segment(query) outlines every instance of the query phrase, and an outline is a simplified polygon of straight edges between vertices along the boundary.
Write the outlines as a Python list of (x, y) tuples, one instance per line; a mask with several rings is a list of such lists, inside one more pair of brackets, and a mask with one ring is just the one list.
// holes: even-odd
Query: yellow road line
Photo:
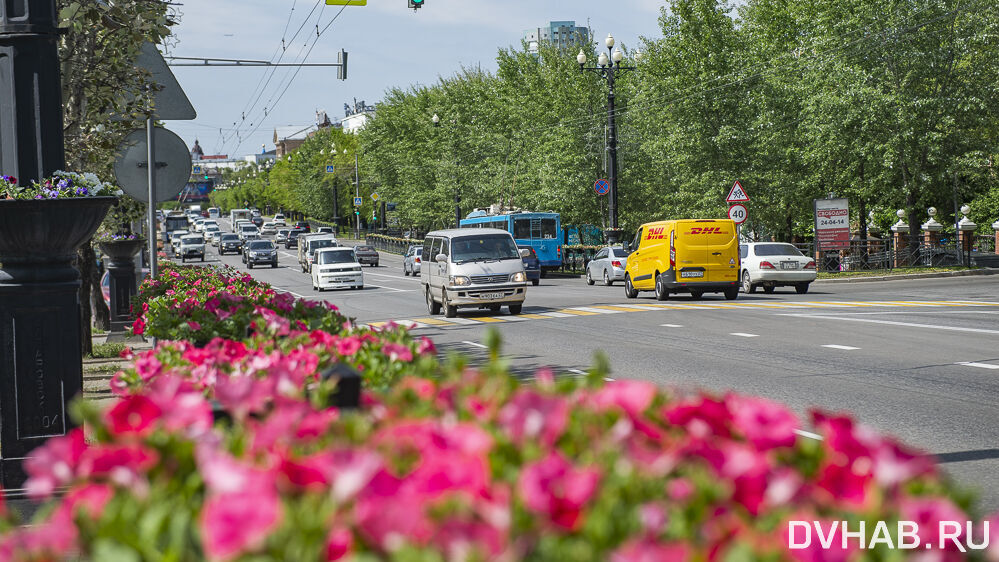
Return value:
[(590, 308), (604, 309), (607, 310), (626, 312), (636, 312), (642, 309), (627, 308), (618, 306), (604, 305), (595, 305)]
[(412, 322), (416, 322), (425, 324), (438, 326), (441, 325), (453, 325), (452, 323), (432, 318), (417, 318), (412, 320)]
[(563, 309), (556, 312), (562, 313), (582, 316), (587, 315), (597, 315), (600, 313), (589, 312), (570, 309)]
[(537, 319), (550, 319), (551, 317), (550, 316), (546, 316), (535, 314), (531, 314), (523, 313), (518, 316), (522, 318)]
[(506, 320), (501, 318), (493, 317), (478, 317), (474, 318), (469, 318), (469, 320), (473, 320), (486, 323), (497, 323), (506, 322)]

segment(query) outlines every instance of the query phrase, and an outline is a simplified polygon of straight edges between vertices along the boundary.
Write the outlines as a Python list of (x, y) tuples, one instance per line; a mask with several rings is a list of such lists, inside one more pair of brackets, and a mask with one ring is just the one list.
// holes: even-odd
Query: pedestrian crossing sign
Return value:
[(357, 207), (361, 206), (363, 201), (362, 202), (362, 197), (355, 197), (353, 201), (354, 206)]
[(335, 171), (335, 167), (332, 165), (326, 165), (325, 168), (326, 173), (334, 173)]

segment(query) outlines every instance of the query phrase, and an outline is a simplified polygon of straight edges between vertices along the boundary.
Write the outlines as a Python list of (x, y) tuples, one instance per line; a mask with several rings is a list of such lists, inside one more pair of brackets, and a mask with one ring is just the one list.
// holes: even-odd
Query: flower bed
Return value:
[[(286, 395), (233, 426), (212, 426), (210, 405), (195, 384), (200, 366), (173, 366), (104, 412), (81, 407), (92, 434), (87, 441), (81, 431), (49, 441), (27, 465), (31, 492), (47, 498), (56, 487), (69, 487), (38, 524), (0, 537), (0, 559), (61, 559), (76, 548), (88, 559), (174, 560), (229, 559), (340, 560), (360, 554), (400, 560), (564, 560), (625, 561), (757, 559), (842, 560), (859, 555), (884, 560), (894, 555), (882, 545), (872, 550), (840, 549), (838, 536), (829, 551), (787, 549), (788, 520), (841, 522), (919, 520), (926, 541), (939, 519), (969, 520), (965, 506), (955, 501), (930, 460), (841, 416), (815, 413), (812, 420), (823, 442), (795, 439), (800, 422), (788, 409), (768, 401), (734, 395), (673, 396), (646, 382), (601, 383), (601, 376), (556, 381), (543, 371), (537, 384), (524, 385), (488, 366), (489, 373), (466, 371), (433, 379), (408, 377), (387, 393), (368, 394), (363, 412), (340, 413)], [(267, 368), (278, 372), (295, 354), (289, 351)], [(938, 551), (939, 559), (964, 559), (957, 551)]]
[(57, 199), (108, 196), (120, 196), (124, 193), (114, 185), (101, 182), (96, 175), (89, 173), (82, 174), (74, 172), (56, 171), (51, 177), (23, 186), (18, 185), (17, 179), (12, 176), (0, 176), (0, 199)]
[(230, 267), (223, 268), (164, 265), (158, 280), (147, 279), (141, 286), (133, 306), (140, 311), (132, 327), (133, 333), (168, 340), (188, 340), (202, 346), (217, 337), (239, 340), (247, 338), (251, 329), (262, 321), (264, 315), (276, 315), (290, 322), (299, 330), (320, 329), (330, 333), (339, 333), (348, 322), (330, 303), (319, 303), (295, 298), (287, 293), (279, 293), (268, 285)]

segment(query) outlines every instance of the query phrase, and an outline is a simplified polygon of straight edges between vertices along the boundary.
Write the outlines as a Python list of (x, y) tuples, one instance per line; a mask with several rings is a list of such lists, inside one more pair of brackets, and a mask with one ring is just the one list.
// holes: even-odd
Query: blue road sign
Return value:
[(595, 190), (598, 195), (606, 195), (609, 191), (609, 182), (605, 179), (600, 179), (595, 182), (594, 187)]
[(335, 167), (332, 165), (327, 165), (325, 168), (326, 173), (334, 173), (335, 171)]
[(198, 174), (202, 173), (201, 172), (201, 166), (196, 165), (196, 166), (193, 167), (193, 173)]
[(355, 197), (353, 201), (354, 201), (354, 206), (358, 206), (357, 207), (361, 206), (363, 202), (362, 197)]

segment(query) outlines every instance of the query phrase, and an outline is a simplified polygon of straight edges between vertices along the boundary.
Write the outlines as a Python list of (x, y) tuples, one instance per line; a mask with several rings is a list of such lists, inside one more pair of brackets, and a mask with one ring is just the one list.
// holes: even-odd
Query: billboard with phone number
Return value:
[(848, 249), (850, 242), (849, 200), (845, 198), (836, 198), (834, 199), (814, 199), (814, 205), (816, 249), (819, 251)]

